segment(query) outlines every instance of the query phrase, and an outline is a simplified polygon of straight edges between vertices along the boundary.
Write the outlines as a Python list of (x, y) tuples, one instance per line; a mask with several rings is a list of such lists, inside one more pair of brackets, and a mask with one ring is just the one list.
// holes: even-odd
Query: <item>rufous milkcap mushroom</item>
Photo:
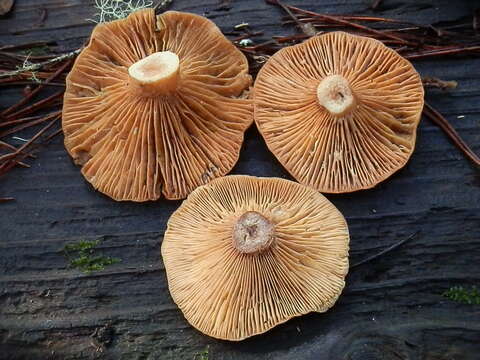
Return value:
[(331, 193), (349, 192), (373, 187), (404, 166), (414, 150), (417, 127), (419, 123), (424, 102), (424, 91), (420, 77), (411, 64), (396, 52), (374, 39), (338, 32), (333, 32), (311, 38), (303, 43), (282, 49), (272, 56), (259, 72), (254, 87), (254, 115), (255, 121), (270, 150), (295, 179), (322, 192)]
[(156, 17), (152, 8), (133, 13), (125, 19), (99, 25), (95, 27), (88, 45), (78, 57), (67, 79), (62, 125), (65, 136), (65, 146), (76, 163), (82, 166), (82, 174), (95, 188), (116, 200), (146, 201), (159, 199), (162, 194), (168, 199), (183, 199), (196, 187), (229, 172), (237, 161), (245, 132), (253, 120), (253, 108), (247, 94), (251, 82), (246, 57), (227, 40), (213, 22), (199, 15), (170, 11)]
[(344, 279), (348, 271), (349, 231), (344, 217), (326, 198), (314, 189), (288, 180), (277, 178), (263, 178), (237, 175), (216, 179), (192, 192), (169, 220), (161, 249), (171, 295), (189, 322), (200, 331), (212, 337), (236, 341), (264, 332), (293, 317), (312, 312), (323, 312), (333, 306), (344, 286)]

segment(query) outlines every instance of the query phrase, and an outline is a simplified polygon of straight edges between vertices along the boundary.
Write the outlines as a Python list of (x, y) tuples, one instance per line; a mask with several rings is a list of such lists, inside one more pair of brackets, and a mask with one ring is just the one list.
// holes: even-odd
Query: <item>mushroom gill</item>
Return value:
[(246, 57), (229, 42), (212, 22), (198, 15), (169, 11), (156, 17), (152, 8), (133, 13), (128, 18), (96, 26), (92, 34), (89, 44), (78, 57), (67, 79), (62, 125), (65, 136), (65, 146), (76, 163), (82, 166), (82, 174), (95, 188), (116, 200), (146, 201), (159, 199), (162, 194), (168, 199), (182, 199), (198, 186), (229, 172), (237, 161), (245, 132), (254, 119), (251, 101), (245, 95), (251, 83)]
[(238, 175), (216, 179), (192, 192), (170, 219), (161, 248), (171, 295), (187, 319), (195, 328), (212, 337), (237, 341), (266, 331), (294, 317), (314, 311), (323, 313), (334, 304), (343, 289), (348, 268), (349, 233), (345, 218), (325, 197), (310, 187), (279, 178), (260, 178)]
[(254, 115), (255, 121), (270, 150), (295, 179), (322, 192), (341, 193), (371, 188), (405, 165), (414, 150), (417, 127), (419, 123), (424, 102), (424, 92), (420, 77), (411, 64), (397, 53), (376, 40), (340, 32), (334, 32), (313, 37), (301, 44), (284, 48), (271, 57), (258, 74), (254, 89)]

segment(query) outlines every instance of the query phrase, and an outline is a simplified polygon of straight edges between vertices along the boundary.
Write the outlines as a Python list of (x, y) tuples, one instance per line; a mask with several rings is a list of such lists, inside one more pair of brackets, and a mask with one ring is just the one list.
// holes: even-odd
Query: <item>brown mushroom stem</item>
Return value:
[(345, 78), (339, 75), (330, 75), (321, 80), (317, 89), (317, 97), (320, 104), (321, 105), (334, 116), (342, 116), (353, 110), (357, 104), (349, 83)]
[(237, 221), (234, 226), (232, 235), (233, 245), (239, 252), (247, 254), (258, 253), (268, 249), (273, 244), (275, 237), (275, 227), (273, 223), (265, 217), (259, 213), (254, 211), (248, 211), (243, 214)]
[(133, 91), (143, 96), (151, 96), (166, 95), (172, 92), (177, 88), (177, 84), (179, 68), (179, 58), (175, 53), (168, 51), (154, 53), (138, 61), (129, 67), (130, 85)]

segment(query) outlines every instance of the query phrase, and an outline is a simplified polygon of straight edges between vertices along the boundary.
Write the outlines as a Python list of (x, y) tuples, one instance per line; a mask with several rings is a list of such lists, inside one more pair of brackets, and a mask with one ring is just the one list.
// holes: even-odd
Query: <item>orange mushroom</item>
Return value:
[(333, 32), (312, 38), (301, 44), (285, 48), (273, 55), (258, 73), (254, 88), (254, 116), (256, 123), (270, 150), (295, 179), (322, 192), (331, 193), (349, 192), (373, 187), (404, 166), (414, 150), (417, 129), (421, 116), (424, 92), (420, 77), (411, 64), (396, 52), (374, 39), (338, 32)]
[(152, 9), (134, 12), (126, 19), (99, 25), (94, 29), (89, 44), (78, 57), (68, 77), (63, 112), (63, 128), (66, 148), (76, 163), (82, 166), (82, 174), (95, 188), (116, 200), (146, 201), (158, 199), (163, 194), (168, 199), (182, 199), (198, 186), (229, 172), (237, 161), (245, 132), (253, 120), (253, 108), (247, 94), (251, 81), (245, 56), (226, 39), (214, 23), (198, 15), (169, 11), (156, 17)]
[(210, 336), (228, 340), (241, 340), (266, 331), (294, 317), (314, 311), (323, 312), (333, 306), (343, 289), (348, 268), (349, 233), (345, 218), (325, 197), (310, 187), (280, 178), (260, 178), (238, 175), (216, 179), (192, 192), (169, 220), (161, 249), (171, 295), (189, 322), (197, 329)]

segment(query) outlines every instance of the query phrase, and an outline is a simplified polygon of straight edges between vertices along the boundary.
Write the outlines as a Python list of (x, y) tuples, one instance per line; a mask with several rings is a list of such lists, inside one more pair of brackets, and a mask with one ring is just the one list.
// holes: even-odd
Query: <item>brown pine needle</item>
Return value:
[(466, 143), (448, 121), (436, 110), (425, 101), (423, 113), (435, 124), (441, 128), (451, 140), (458, 149), (468, 158), (476, 165), (480, 167), (480, 159), (474, 152)]
[(434, 50), (422, 51), (414, 53), (406, 54), (403, 56), (408, 59), (418, 59), (435, 56), (440, 56), (457, 54), (472, 53), (480, 53), (480, 46), (472, 46), (470, 47), (456, 47), (444, 49), (444, 48)]
[(417, 231), (406, 238), (381, 251), (378, 253), (373, 255), (350, 266), (350, 270), (351, 269), (364, 264), (368, 262), (370, 262), (395, 249), (402, 245), (408, 241), (416, 237), (419, 233), (419, 231)]
[(7, 127), (21, 123), (24, 123), (29, 121), (38, 119), (42, 117), (42, 115), (35, 115), (37, 116), (32, 116), (18, 119), (14, 120), (0, 122), (0, 128)]
[[(9, 144), (2, 141), (0, 141), (0, 147), (3, 147), (13, 151), (16, 152), (18, 149), (12, 145)], [(33, 159), (37, 158), (36, 157), (35, 155), (28, 153), (26, 153), (24, 154)]]
[(31, 113), (46, 106), (50, 105), (56, 100), (62, 97), (63, 97), (64, 91), (65, 90), (62, 90), (50, 96), (20, 110), (12, 114), (7, 116), (6, 119), (8, 120)]
[(288, 15), (297, 25), (302, 31), (305, 35), (309, 36), (313, 36), (317, 33), (315, 29), (311, 23), (304, 23), (302, 22), (290, 11), (289, 6), (283, 4), (281, 1), (277, 0), (267, 0), (267, 3), (281, 7)]
[(7, 130), (1, 133), (0, 134), (0, 138), (2, 138), (8, 135), (13, 134), (17, 132), (30, 127), (41, 123), (52, 119), (59, 116), (61, 114), (61, 110), (58, 110), (40, 118), (40, 119), (33, 120), (22, 124)]
[(289, 5), (284, 5), (291, 10), (297, 12), (303, 13), (311, 16), (326, 20), (330, 22), (337, 23), (362, 30), (368, 33), (374, 34), (381, 37), (384, 37), (399, 41), (403, 44), (412, 46), (417, 45), (405, 40), (402, 38), (392, 34), (387, 33), (359, 24), (349, 21), (343, 19), (339, 17), (322, 14), (309, 11), (305, 10)]
[(25, 104), (34, 96), (41, 90), (43, 89), (45, 85), (54, 80), (68, 68), (72, 63), (74, 59), (68, 59), (65, 63), (60, 66), (51, 76), (38, 86), (31, 92), (26, 96), (19, 102), (15, 104), (3, 111), (0, 115), (5, 117), (12, 112)]
[(51, 128), (60, 117), (58, 114), (57, 117), (53, 120), (47, 125), (43, 128), (34, 136), (28, 141), (15, 151), (15, 152), (0, 156), (0, 164), (2, 161), (9, 160), (18, 155), (22, 152), (49, 129), (50, 128)]

